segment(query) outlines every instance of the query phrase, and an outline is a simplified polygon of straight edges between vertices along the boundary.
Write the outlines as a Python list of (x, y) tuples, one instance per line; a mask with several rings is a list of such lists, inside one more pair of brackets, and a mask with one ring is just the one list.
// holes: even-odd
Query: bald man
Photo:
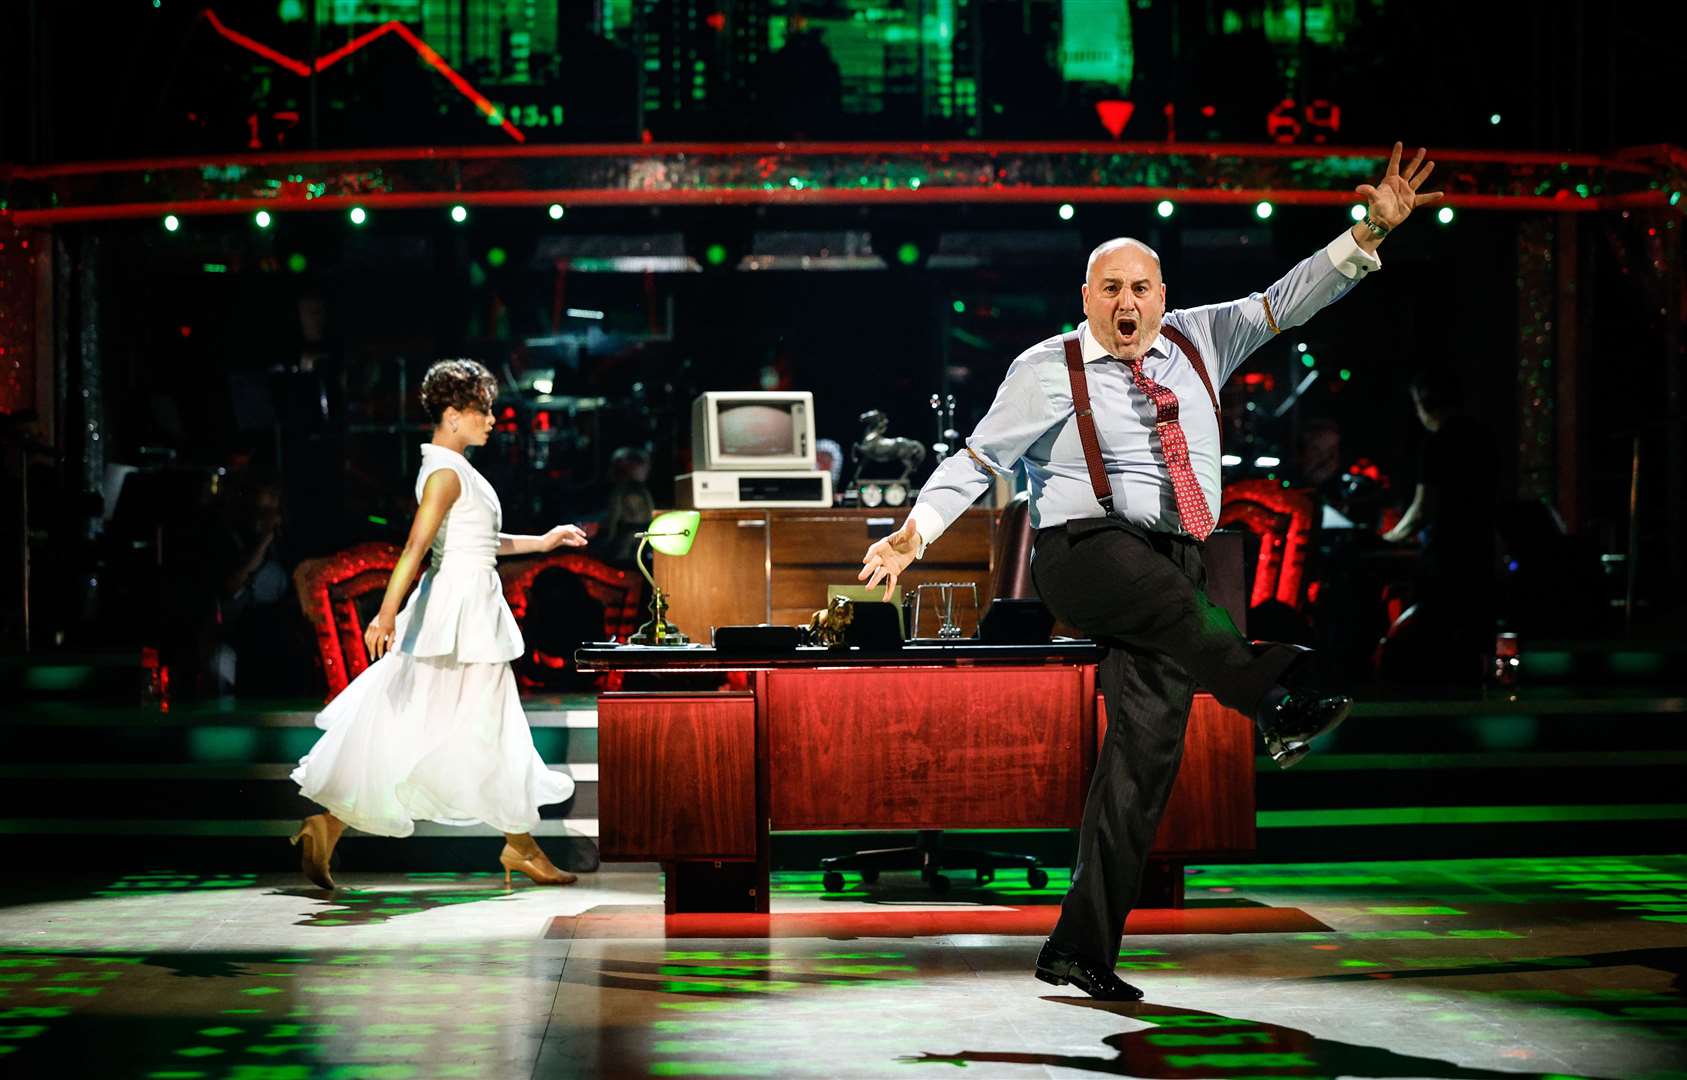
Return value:
[(1114, 974), (1126, 915), (1137, 897), (1146, 858), (1180, 763), (1189, 709), (1197, 685), (1254, 720), (1274, 761), (1287, 768), (1306, 754), (1312, 740), (1342, 722), (1352, 704), (1349, 698), (1287, 688), (1304, 651), (1287, 645), (1250, 645), (1206, 595), (1202, 546), (1219, 516), (1221, 489), (1219, 387), (1261, 345), (1339, 299), (1380, 266), (1376, 249), (1414, 210), (1443, 196), (1418, 190), (1434, 168), (1421, 149), (1403, 173), (1397, 143), (1381, 181), (1358, 187), (1368, 215), (1264, 291), (1231, 302), (1168, 312), (1159, 258), (1147, 245), (1128, 237), (1107, 241), (1091, 253), (1080, 293), (1086, 320), (1079, 330), (1038, 343), (1013, 361), (990, 409), (960, 452), (938, 466), (900, 529), (867, 549), (860, 579), (889, 587), (999, 475), (1023, 461), (1029, 480), (1034, 585), (1055, 616), (1107, 646), (1097, 677), (1108, 706), (1108, 728), (1089, 790), (1070, 888), (1059, 921), (1036, 961), (1036, 977), (1057, 986), (1071, 983), (1099, 1000), (1138, 1000), (1143, 994)]

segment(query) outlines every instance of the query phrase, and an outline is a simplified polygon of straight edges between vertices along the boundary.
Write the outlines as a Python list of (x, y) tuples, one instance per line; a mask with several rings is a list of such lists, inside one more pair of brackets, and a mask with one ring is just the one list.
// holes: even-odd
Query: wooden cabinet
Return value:
[(768, 511), (746, 510), (705, 510), (692, 550), (683, 557), (654, 556), (653, 576), (670, 597), (669, 619), (694, 641), (709, 644), (712, 626), (768, 622), (768, 578), (770, 561)]
[[(694, 548), (684, 557), (655, 556), (654, 573), (659, 584), (671, 594), (670, 620), (695, 641), (707, 643), (714, 626), (761, 623), (805, 625), (814, 611), (825, 605), (828, 584), (854, 584), (867, 546), (900, 526), (907, 510), (819, 509), (704, 510)], [(957, 606), (958, 621), (965, 636), (975, 632), (978, 615), (990, 602), (993, 511), (972, 508), (953, 524), (902, 579), (905, 593), (921, 583), (968, 582), (978, 586), (978, 611), (965, 601)], [(937, 624), (929, 621), (923, 631), (931, 633)]]

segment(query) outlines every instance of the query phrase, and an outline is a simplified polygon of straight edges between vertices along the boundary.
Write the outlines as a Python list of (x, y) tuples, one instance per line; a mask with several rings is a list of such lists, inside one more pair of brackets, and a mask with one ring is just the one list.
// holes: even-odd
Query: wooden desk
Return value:
[[(582, 648), (577, 655), (582, 670), (739, 673), (721, 690), (604, 693), (599, 698), (600, 847), (605, 861), (657, 861), (665, 864), (667, 911), (768, 911), (769, 831), (1077, 828), (1106, 720), (1094, 685), (1098, 649), (1088, 641), (1033, 646), (909, 646), (896, 653), (805, 649), (781, 655), (728, 657), (709, 649)], [(1153, 850), (1179, 871), (1184, 859), (1244, 854), (1254, 848), (1252, 723), (1201, 694), (1191, 718), (1183, 765)], [(1181, 872), (1170, 874), (1159, 904), (1181, 902)]]

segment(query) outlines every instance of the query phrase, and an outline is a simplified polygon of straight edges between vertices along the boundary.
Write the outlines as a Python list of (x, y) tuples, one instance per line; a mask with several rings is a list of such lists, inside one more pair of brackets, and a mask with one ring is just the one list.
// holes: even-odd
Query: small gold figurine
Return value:
[(837, 596), (830, 601), (828, 607), (815, 612), (807, 628), (806, 644), (833, 647), (846, 645), (847, 632), (853, 618), (853, 604), (847, 597)]

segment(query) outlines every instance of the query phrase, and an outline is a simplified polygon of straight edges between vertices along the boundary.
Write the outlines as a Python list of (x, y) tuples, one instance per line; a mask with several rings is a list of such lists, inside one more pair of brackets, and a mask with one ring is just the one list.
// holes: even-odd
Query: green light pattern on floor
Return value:
[(1447, 824), (1486, 824), (1660, 820), (1687, 819), (1687, 804), (1594, 805), (1384, 807), (1370, 808), (1257, 811), (1255, 820), (1258, 828), (1348, 827), (1355, 826)]
[[(1036, 943), (995, 941), (778, 939), (574, 941), (545, 940), (462, 937), (478, 915), (457, 892), (508, 897), (486, 874), (415, 874), (293, 906), (287, 944), (236, 952), (203, 947), (208, 927), (230, 941), (228, 912), (303, 892), (238, 875), (210, 876), (159, 869), (84, 891), (0, 942), (0, 1050), (7, 1075), (67, 1074), (65, 1052), (105, 1055), (88, 1074), (285, 1080), (498, 1076), (507, 1055), (552, 1039), (624, 1055), (592, 1063), (599, 1075), (908, 1076), (907, 1066), (965, 1067), (986, 1075), (1019, 1069), (1182, 1078), (1283, 1076), (1553, 1076), (1546, 1066), (1655, 1080), (1682, 1075), (1652, 1064), (1687, 1047), (1687, 1000), (1673, 987), (1687, 954), (1676, 931), (1646, 922), (1687, 908), (1687, 856), (1197, 866), (1186, 882), (1192, 906), (1301, 906), (1332, 929), (1315, 933), (1127, 938), (1118, 963), (1149, 991), (1149, 1001), (1111, 1019), (1037, 985), (977, 978), (1026, 966)], [(1314, 1014), (1317, 1000), (1340, 1000), (1399, 1019), (1400, 1041), (1331, 1021), (1297, 1021), (1298, 1010), (1250, 997), (1247, 981), (1269, 981)], [(1009, 997), (1034, 1023), (979, 1022), (977, 1013)], [(536, 918), (572, 893), (523, 891)], [(786, 906), (815, 911), (825, 903), (801, 887), (783, 894)], [(514, 1063), (519, 1075), (555, 1075), (564, 1061)], [(886, 874), (878, 886), (924, 892), (913, 874)], [(816, 884), (818, 873), (778, 875), (797, 887)], [(319, 932), (321, 913), (335, 913), (344, 925)], [(975, 900), (996, 903), (1002, 894), (986, 887)]]

